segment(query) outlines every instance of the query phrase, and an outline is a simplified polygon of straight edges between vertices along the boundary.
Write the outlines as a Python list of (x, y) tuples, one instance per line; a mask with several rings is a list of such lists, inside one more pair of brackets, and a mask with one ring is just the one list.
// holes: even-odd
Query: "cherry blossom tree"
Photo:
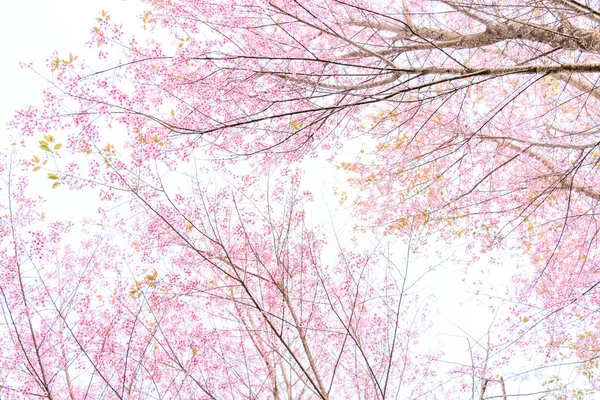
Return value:
[(268, 204), (259, 207), (256, 199), (223, 188), (210, 195), (199, 181), (191, 192), (170, 197), (166, 188), (138, 187), (128, 207), (139, 215), (130, 222), (105, 216), (100, 232), (89, 234), (78, 252), (71, 248), (67, 235), (76, 228), (68, 224), (52, 224), (46, 231), (34, 230), (36, 202), (26, 199), (24, 183), (6, 182), (12, 192), (8, 206), (13, 217), (6, 223), (1, 292), (5, 316), (2, 369), (8, 371), (2, 386), (9, 397), (84, 398), (270, 398), (277, 399), (349, 397), (384, 398), (403, 392), (422, 394), (429, 386), (423, 382), (435, 378), (435, 354), (411, 355), (412, 345), (429, 323), (422, 304), (407, 292), (407, 268), (395, 264), (389, 253), (376, 248), (370, 252), (341, 248), (336, 262), (330, 265), (322, 262), (323, 235), (305, 226), (303, 205), (309, 193), (298, 193), (296, 174), (277, 184), (279, 189), (262, 197)]
[[(587, 389), (597, 389), (599, 270), (597, 258), (598, 146), (600, 3), (568, 0), (492, 1), (193, 1), (145, 1), (138, 36), (131, 36), (105, 11), (100, 12), (88, 46), (94, 55), (85, 62), (75, 55), (54, 55), (48, 60), (51, 88), (44, 93), (44, 104), (17, 112), (13, 151), (4, 162), (7, 188), (2, 297), (7, 333), (1, 346), (12, 349), (2, 367), (15, 375), (4, 382), (23, 395), (86, 397), (333, 398), (445, 397), (451, 392), (486, 398), (492, 386), (505, 398), (504, 379), (497, 370), (508, 361), (489, 358), (517, 343), (537, 350), (547, 364), (577, 360)], [(407, 274), (377, 245), (369, 252), (338, 244), (339, 259), (331, 265), (320, 257), (327, 241), (315, 227), (305, 226), (306, 197), (295, 169), (308, 157), (322, 157), (335, 165), (354, 188), (340, 198), (352, 202), (358, 230), (424, 247), (435, 240), (467, 240), (470, 261), (491, 250), (526, 255), (529, 263), (514, 274), (513, 317), (499, 323), (501, 344), (483, 343), (458, 380), (435, 377), (440, 354), (409, 354), (427, 321), (417, 299), (406, 300)], [(100, 233), (90, 227), (80, 250), (74, 250), (62, 236), (76, 235), (68, 222), (46, 225), (27, 189), (27, 176), (44, 173), (53, 189), (97, 191), (104, 203)], [(226, 189), (203, 184), (205, 160), (233, 185)], [(557, 384), (555, 392), (572, 398), (583, 394), (567, 385)]]

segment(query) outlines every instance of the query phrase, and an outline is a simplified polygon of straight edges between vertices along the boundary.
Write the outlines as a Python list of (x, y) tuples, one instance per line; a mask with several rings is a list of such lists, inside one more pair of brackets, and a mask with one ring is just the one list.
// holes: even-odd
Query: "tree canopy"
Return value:
[[(8, 398), (142, 398), (271, 399), (503, 398), (519, 394), (524, 373), (540, 372), (539, 394), (551, 398), (582, 398), (598, 389), (600, 274), (598, 235), (600, 125), (600, 3), (589, 0), (489, 1), (235, 0), (142, 0), (138, 32), (124, 29), (115, 13), (102, 10), (91, 30), (85, 56), (54, 54), (40, 73), (50, 84), (41, 104), (17, 111), (12, 127), (12, 146), (2, 154), (0, 293), (4, 319), (1, 338), (0, 385)], [(442, 349), (418, 343), (434, 320), (428, 297), (419, 297), (419, 280), (437, 272), (412, 262), (410, 256), (457, 243), (464, 244), (465, 272), (482, 257), (496, 258), (487, 268), (511, 271), (513, 287), (502, 300), (506, 310), (490, 327), (487, 338), (469, 342), (470, 364), (446, 359)], [(335, 194), (347, 208), (354, 234), (330, 233), (327, 221), (309, 222), (314, 192), (301, 171), (314, 158), (333, 166), (346, 187)], [(81, 223), (46, 211), (38, 186), (47, 181), (46, 197), (94, 192), (100, 210)], [(556, 367), (574, 365), (574, 375), (555, 375)]]

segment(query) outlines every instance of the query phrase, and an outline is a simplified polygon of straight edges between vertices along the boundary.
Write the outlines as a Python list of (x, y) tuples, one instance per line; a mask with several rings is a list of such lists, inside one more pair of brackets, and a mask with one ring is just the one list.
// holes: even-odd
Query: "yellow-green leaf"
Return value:
[(39, 142), (41, 146), (45, 146), (48, 147), (48, 145), (49, 145), (47, 141), (39, 141)]
[(62, 146), (62, 144), (56, 144), (54, 147), (55, 150), (57, 150), (61, 148)]
[(53, 179), (54, 180), (59, 179), (59, 178), (56, 174), (52, 173), (48, 173), (48, 177), (49, 179)]
[(156, 279), (157, 277), (157, 272), (158, 271), (154, 270), (153, 274), (149, 275), (146, 276), (146, 279), (152, 281)]
[(53, 189), (57, 188), (59, 186), (59, 182), (55, 182), (54, 184), (53, 182), (52, 189)]
[(173, 109), (171, 109), (170, 113), (173, 117), (175, 113)]
[[(45, 139), (49, 142), (51, 143), (54, 142), (54, 137), (51, 135), (44, 135), (44, 139)], [(47, 142), (46, 145), (48, 145)]]
[(33, 168), (33, 172), (37, 171), (42, 167), (39, 166), (37, 166)]
[(51, 152), (52, 150), (46, 145), (41, 145), (40, 148), (45, 151), (47, 152)]

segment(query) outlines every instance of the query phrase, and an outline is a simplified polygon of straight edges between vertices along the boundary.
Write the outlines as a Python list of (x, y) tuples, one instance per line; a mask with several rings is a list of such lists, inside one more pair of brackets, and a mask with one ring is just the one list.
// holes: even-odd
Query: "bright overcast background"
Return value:
[[(40, 103), (42, 90), (51, 86), (45, 79), (51, 79), (51, 73), (45, 64), (55, 51), (62, 57), (72, 53), (93, 64), (93, 61), (85, 56), (85, 44), (95, 23), (95, 19), (103, 9), (115, 14), (116, 20), (127, 21), (132, 25), (139, 23), (135, 16), (139, 13), (139, 3), (114, 0), (21, 0), (17, 1), (0, 1), (0, 51), (2, 55), (0, 66), (0, 125), (6, 137), (9, 133), (6, 128), (7, 122), (11, 120), (15, 111), (28, 105)], [(80, 205), (87, 203), (82, 200), (82, 193), (69, 193), (67, 198), (63, 197), (59, 199), (54, 195), (47, 198), (49, 204), (61, 206), (70, 213), (70, 217), (78, 218), (83, 217), (89, 208), (85, 211)], [(21, 68), (19, 63), (31, 63), (38, 75), (27, 68)], [(10, 140), (3, 140), (1, 146), (8, 146)]]
[[(0, 64), (0, 75), (2, 92), (0, 114), (0, 122), (5, 133), (9, 134), (4, 125), (14, 116), (14, 111), (30, 104), (38, 104), (41, 99), (41, 91), (51, 85), (43, 79), (52, 76), (44, 63), (56, 51), (60, 57), (64, 58), (70, 53), (77, 55), (93, 65), (94, 61), (85, 57), (85, 43), (88, 39), (96, 18), (101, 10), (107, 10), (115, 22), (124, 23), (124, 30), (130, 32), (139, 30), (140, 22), (136, 16), (140, 14), (143, 6), (135, 1), (107, 0), (21, 0), (17, 1), (0, 1), (0, 29), (2, 62)], [(445, 307), (444, 318), (464, 328), (464, 324), (471, 319), (463, 308)], [(446, 290), (453, 284), (460, 285), (462, 277), (452, 280), (450, 276), (440, 277)], [(315, 191), (317, 196), (331, 194), (333, 189), (316, 185), (310, 189)], [(19, 67), (20, 62), (32, 63), (34, 68), (40, 75)], [(336, 220), (336, 228), (340, 229), (344, 225), (342, 221)], [(437, 260), (432, 256), (431, 264), (437, 264)], [(78, 212), (76, 208), (69, 207), (70, 212)], [(5, 139), (2, 146), (7, 146), (9, 142)], [(76, 197), (76, 193), (70, 193), (71, 198)], [(62, 204), (70, 199), (61, 199)], [(52, 192), (53, 197), (59, 192)], [(324, 171), (318, 170), (319, 175)], [(466, 297), (456, 304), (460, 304)], [(336, 205), (327, 204), (331, 207)]]
[[(140, 4), (133, 1), (126, 2), (117, 0), (2, 0), (0, 4), (0, 41), (1, 59), (0, 66), (1, 94), (0, 121), (4, 134), (1, 146), (8, 146), (6, 124), (11, 118), (15, 110), (40, 101), (42, 89), (50, 85), (42, 77), (19, 67), (19, 62), (32, 62), (35, 70), (47, 78), (50, 74), (44, 62), (56, 50), (62, 58), (67, 54), (80, 55), (85, 51), (84, 45), (94, 24), (94, 19), (102, 9), (109, 11), (114, 22), (123, 22), (125, 30), (131, 32), (139, 29), (140, 21), (134, 17), (142, 12)], [(455, 273), (461, 269), (460, 261), (454, 261), (454, 253), (460, 253), (460, 246), (464, 244), (457, 244), (456, 248), (436, 256), (437, 249), (431, 249), (432, 256), (419, 261), (426, 268), (436, 265), (442, 259), (451, 258), (427, 281), (429, 291), (437, 293), (439, 302), (433, 309), (440, 324), (427, 339), (446, 343), (445, 349), (449, 358), (456, 357), (467, 357), (467, 339), (486, 341), (485, 334), (493, 320), (495, 309), (490, 308), (492, 300), (487, 304), (484, 296), (476, 296), (470, 292), (469, 281), (475, 280), (482, 269), (486, 272), (486, 261), (474, 266), (473, 275), (465, 276), (463, 272)], [(511, 264), (510, 259), (506, 264), (508, 268), (503, 271), (492, 270), (498, 277), (497, 282), (504, 281)], [(490, 289), (489, 294), (502, 296), (506, 291), (500, 284), (496, 290)], [(330, 188), (320, 186), (325, 196)], [(71, 201), (78, 195), (69, 193), (70, 199), (62, 201)], [(74, 214), (78, 210), (69, 208)], [(87, 59), (88, 63), (93, 64), (93, 60)], [(65, 196), (60, 194), (56, 190), (56, 196)], [(343, 225), (336, 220), (338, 226)]]
[(40, 99), (40, 90), (49, 85), (39, 77), (32, 75), (31, 71), (19, 68), (19, 62), (33, 62), (39, 72), (48, 72), (43, 68), (45, 60), (55, 51), (63, 54), (82, 49), (94, 24), (94, 19), (102, 8), (109, 10), (113, 9), (120, 16), (132, 18), (136, 13), (132, 8), (136, 5), (116, 0), (20, 0), (16, 1), (0, 1), (0, 48), (2, 59), (0, 64), (1, 96), (0, 120), (3, 125), (10, 119), (15, 109)]

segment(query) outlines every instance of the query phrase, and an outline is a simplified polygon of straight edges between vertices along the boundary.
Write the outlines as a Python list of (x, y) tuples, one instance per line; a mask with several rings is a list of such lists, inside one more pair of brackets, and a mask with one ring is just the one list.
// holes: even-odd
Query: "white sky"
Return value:
[[(30, 71), (19, 68), (19, 62), (33, 62), (35, 68), (45, 74), (50, 75), (44, 65), (44, 60), (52, 55), (53, 51), (58, 51), (59, 55), (80, 54), (94, 24), (94, 19), (102, 9), (109, 11), (114, 21), (130, 21), (132, 26), (138, 23), (131, 18), (141, 9), (139, 3), (116, 0), (2, 0), (0, 4), (0, 89), (0, 124), (6, 139), (7, 132), (4, 126), (12, 117), (14, 110), (39, 101), (41, 90), (49, 85)], [(460, 326), (463, 330), (480, 339), (489, 326), (493, 316), (486, 304), (478, 306), (472, 295), (464, 290), (469, 287), (462, 280), (464, 273), (456, 273), (460, 266), (450, 264), (430, 281), (432, 291), (437, 293), (441, 302), (438, 309), (438, 318), (444, 327), (440, 326), (438, 331), (462, 336), (454, 339), (444, 334), (434, 334), (431, 340), (447, 341), (446, 351), (459, 357), (465, 357), (466, 334), (452, 325)], [(506, 271), (495, 271), (496, 281), (506, 280)], [(434, 256), (422, 262), (427, 265), (433, 265), (439, 260)], [(1, 146), (7, 146), (9, 141), (3, 138)], [(500, 286), (497, 294), (502, 295), (504, 291)], [(70, 200), (76, 198), (77, 194), (70, 194)], [(321, 168), (317, 162), (316, 169)], [(460, 253), (459, 247), (455, 250)]]
[[(111, 13), (116, 21), (128, 21), (132, 25), (137, 24), (135, 17), (140, 9), (139, 3), (116, 0), (20, 0), (16, 1), (0, 1), (0, 52), (2, 59), (0, 66), (0, 130), (6, 139), (9, 133), (5, 126), (12, 118), (15, 111), (29, 105), (36, 105), (40, 103), (42, 90), (51, 86), (45, 80), (28, 69), (20, 69), (19, 62), (33, 63), (33, 68), (45, 78), (51, 78), (50, 70), (44, 65), (56, 50), (61, 58), (66, 58), (70, 52), (85, 59), (85, 42), (89, 39), (91, 30), (96, 23), (95, 19), (103, 9)], [(90, 205), (85, 193), (72, 192), (62, 197), (44, 195), (48, 202), (46, 206), (68, 210), (71, 218), (77, 220), (84, 217), (91, 208), (83, 209), (82, 204)], [(50, 185), (44, 174), (33, 174), (31, 184), (45, 185), (40, 189), (46, 190)], [(7, 139), (0, 142), (0, 146), (6, 147), (11, 142)]]
[(75, 53), (82, 48), (94, 24), (94, 19), (102, 8), (109, 11), (113, 9), (120, 14), (132, 14), (132, 5), (116, 0), (18, 0), (18, 1), (0, 1), (0, 52), (2, 59), (0, 66), (0, 85), (2, 89), (0, 119), (3, 126), (11, 117), (13, 110), (36, 101), (40, 98), (40, 90), (46, 86), (40, 78), (32, 75), (30, 71), (19, 69), (19, 62), (32, 62), (42, 72), (45, 59), (50, 57), (55, 50), (62, 54)]
[[(2, 90), (0, 113), (0, 123), (2, 127), (11, 119), (15, 109), (39, 102), (41, 90), (49, 85), (40, 77), (25, 69), (19, 68), (19, 62), (33, 62), (34, 68), (47, 76), (51, 75), (44, 65), (45, 59), (51, 56), (54, 51), (58, 51), (59, 55), (80, 54), (98, 15), (99, 11), (103, 9), (109, 11), (115, 22), (129, 21), (132, 26), (138, 21), (130, 19), (141, 10), (140, 4), (132, 1), (126, 2), (119, 0), (20, 0), (0, 2), (0, 53), (3, 57), (0, 66), (0, 86)], [(472, 316), (466, 310), (470, 296), (466, 294), (464, 298), (458, 298), (451, 302), (444, 302), (445, 306), (440, 311), (443, 317), (467, 330), (473, 327)], [(443, 283), (445, 293), (450, 287), (465, 286), (461, 283), (462, 277), (450, 272), (440, 272), (439, 281)], [(3, 146), (7, 145), (9, 141), (3, 141)], [(437, 262), (433, 256), (431, 263)], [(315, 168), (320, 168), (317, 161)], [(480, 332), (472, 332), (476, 335)]]

